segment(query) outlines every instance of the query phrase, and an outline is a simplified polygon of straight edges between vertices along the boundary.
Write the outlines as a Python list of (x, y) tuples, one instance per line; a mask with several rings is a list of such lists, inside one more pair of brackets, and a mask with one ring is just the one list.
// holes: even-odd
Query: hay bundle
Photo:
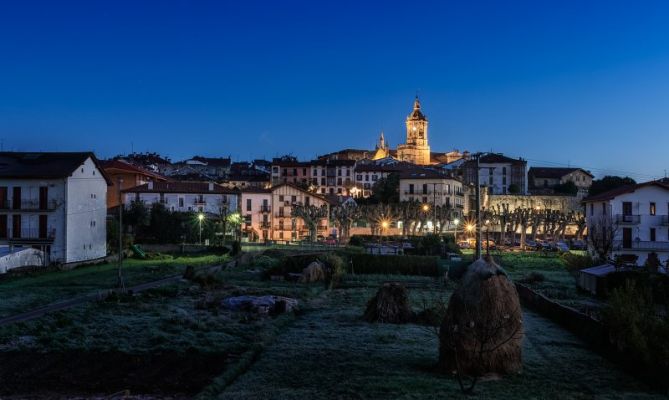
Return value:
[(522, 315), (518, 295), (514, 285), (507, 277), (504, 271), (490, 258), (477, 260), (467, 268), (461, 286), (452, 294), (440, 332), (440, 366), (446, 371), (472, 376), (480, 376), (493, 373), (503, 374), (517, 372), (522, 366), (521, 352), (522, 336)]
[(408, 297), (408, 291), (402, 284), (396, 283), (386, 283), (380, 287), (376, 294), (368, 303), (363, 318), (369, 322), (392, 323), (400, 324), (410, 322), (413, 318), (413, 313), (410, 307)]
[(302, 283), (310, 283), (315, 282), (322, 281), (326, 279), (326, 270), (323, 264), (318, 261), (313, 261), (303, 270), (299, 280)]

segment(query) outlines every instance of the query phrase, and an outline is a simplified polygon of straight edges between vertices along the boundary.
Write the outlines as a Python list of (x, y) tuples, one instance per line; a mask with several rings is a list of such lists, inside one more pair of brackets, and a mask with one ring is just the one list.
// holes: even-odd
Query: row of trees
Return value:
[[(214, 217), (209, 216), (200, 221), (196, 212), (177, 212), (169, 210), (163, 204), (157, 203), (148, 208), (142, 201), (133, 201), (128, 207), (124, 209), (123, 216), (124, 233), (132, 234), (136, 240), (159, 243), (197, 243), (200, 239), (200, 226), (202, 230), (202, 241), (209, 239), (210, 243), (222, 242), (226, 236), (237, 236), (241, 221), (239, 214), (234, 210), (230, 210), (224, 204), (220, 209), (219, 214)], [(118, 233), (117, 220), (111, 225), (116, 227), (109, 231), (109, 238), (111, 242), (117, 240)]]

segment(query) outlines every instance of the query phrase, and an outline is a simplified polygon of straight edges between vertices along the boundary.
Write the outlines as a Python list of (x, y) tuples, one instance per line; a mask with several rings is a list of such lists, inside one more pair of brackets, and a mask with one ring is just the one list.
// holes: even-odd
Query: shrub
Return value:
[(354, 246), (363, 246), (364, 243), (362, 238), (360, 236), (354, 235), (353, 237), (352, 235), (349, 241), (349, 245)]
[(579, 270), (591, 267), (594, 265), (594, 261), (590, 256), (586, 255), (580, 255), (570, 252), (566, 252), (559, 257), (564, 261), (564, 262), (568, 271), (573, 274), (579, 271)]
[(669, 371), (669, 322), (658, 317), (652, 299), (653, 295), (651, 290), (632, 281), (626, 281), (625, 285), (613, 290), (610, 297), (608, 307), (603, 311), (602, 320), (608, 330), (611, 343), (622, 353), (626, 356), (628, 362), (636, 368), (645, 370), (651, 373), (658, 379), (664, 378)]
[(339, 256), (333, 253), (327, 253), (318, 258), (319, 260), (325, 264), (327, 268), (327, 283), (329, 288), (332, 289), (336, 287), (339, 283), (346, 272), (346, 265), (344, 260)]
[(275, 259), (266, 255), (260, 255), (253, 260), (253, 266), (265, 269), (273, 267), (279, 261)]
[(522, 282), (520, 283), (531, 284), (540, 283), (545, 281), (545, 277), (542, 273), (533, 272), (518, 281)]
[(352, 254), (351, 259), (353, 272), (357, 274), (390, 274), (411, 275), (438, 276), (439, 272), (438, 258), (429, 256), (405, 256), (383, 255), (359, 254)]

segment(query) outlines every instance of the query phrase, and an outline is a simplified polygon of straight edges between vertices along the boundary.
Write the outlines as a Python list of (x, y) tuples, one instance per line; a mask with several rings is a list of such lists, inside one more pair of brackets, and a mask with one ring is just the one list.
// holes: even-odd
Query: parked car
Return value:
[(471, 246), (469, 242), (467, 241), (459, 241), (458, 244), (459, 248), (463, 249), (467, 249), (471, 248)]
[(556, 247), (559, 252), (568, 252), (570, 249), (566, 242), (560, 241), (556, 243)]

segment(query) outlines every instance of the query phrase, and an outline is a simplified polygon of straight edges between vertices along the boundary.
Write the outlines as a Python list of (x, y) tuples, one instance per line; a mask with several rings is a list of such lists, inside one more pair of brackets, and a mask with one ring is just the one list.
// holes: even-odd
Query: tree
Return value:
[(557, 193), (572, 196), (576, 196), (578, 193), (578, 188), (574, 182), (570, 180), (571, 181), (564, 182), (566, 183), (556, 185), (553, 189), (555, 193)]
[(587, 237), (592, 248), (597, 254), (600, 262), (606, 262), (614, 246), (614, 240), (617, 230), (617, 226), (611, 222), (609, 218), (605, 217), (595, 220), (594, 217), (588, 227), (588, 233)]
[(317, 230), (318, 222), (323, 219), (328, 217), (328, 206), (326, 205), (319, 207), (312, 205), (293, 204), (291, 212), (291, 216), (294, 218), (301, 218), (309, 231), (309, 238), (311, 242), (315, 242), (317, 239)]
[(601, 179), (592, 181), (592, 184), (587, 195), (592, 196), (606, 192), (610, 190), (618, 188), (623, 186), (636, 184), (636, 181), (631, 178), (627, 177), (611, 176), (606, 176)]
[(399, 203), (399, 175), (396, 173), (391, 173), (386, 177), (379, 180), (373, 185), (372, 192), (372, 196), (377, 202), (386, 204)]
[(344, 203), (331, 208), (331, 218), (335, 223), (339, 230), (339, 242), (345, 243), (350, 236), (350, 230), (354, 222), (362, 217), (361, 209), (354, 203)]
[(148, 226), (150, 221), (150, 211), (142, 201), (134, 200), (130, 204), (123, 212), (123, 222), (124, 226), (128, 226), (132, 227), (134, 232), (140, 231), (144, 227)]
[(521, 189), (519, 185), (515, 184), (510, 184), (508, 188), (508, 193), (511, 194), (519, 194), (521, 191)]

